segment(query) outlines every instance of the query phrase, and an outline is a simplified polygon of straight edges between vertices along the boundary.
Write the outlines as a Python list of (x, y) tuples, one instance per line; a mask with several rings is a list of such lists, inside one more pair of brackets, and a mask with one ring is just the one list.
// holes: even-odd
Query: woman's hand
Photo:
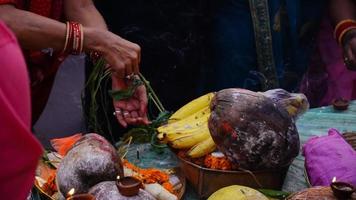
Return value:
[[(147, 105), (148, 101), (147, 98), (146, 89), (144, 85), (139, 85), (136, 89), (134, 93), (131, 98), (118, 101), (114, 100), (113, 99), (113, 103), (115, 111), (115, 115), (118, 121), (123, 127), (127, 127), (127, 125), (137, 125), (142, 124), (146, 125), (150, 123), (147, 117)], [(112, 90), (120, 90), (127, 89), (131, 81), (126, 79), (120, 79), (115, 76), (112, 76)]]
[(84, 50), (88, 52), (92, 51), (96, 51), (100, 53), (106, 61), (111, 68), (117, 78), (124, 78), (128, 75), (135, 74), (139, 74), (139, 65), (141, 57), (141, 51), (140, 46), (136, 44), (126, 40), (108, 31), (99, 29), (91, 28), (84, 28)]
[(349, 70), (356, 71), (356, 29), (355, 29), (348, 31), (345, 35), (342, 42), (344, 58), (344, 62), (346, 66)]

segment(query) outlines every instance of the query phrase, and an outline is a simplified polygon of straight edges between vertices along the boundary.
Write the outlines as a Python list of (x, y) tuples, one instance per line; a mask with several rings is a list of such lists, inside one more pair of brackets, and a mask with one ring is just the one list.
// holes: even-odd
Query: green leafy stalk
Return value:
[(258, 191), (259, 191), (266, 196), (269, 197), (277, 199), (284, 199), (286, 198), (291, 194), (287, 192), (273, 190), (267, 189), (258, 189)]
[[(106, 62), (101, 58), (95, 65), (90, 75), (86, 84), (86, 87), (89, 93), (91, 99), (87, 115), (90, 129), (103, 134), (102, 124), (98, 117), (98, 112), (99, 108), (103, 109), (105, 119), (104, 122), (112, 136), (111, 130), (110, 119), (107, 111), (108, 103), (112, 101), (108, 98), (109, 94), (114, 100), (118, 101), (130, 98), (138, 87), (144, 84), (147, 90), (147, 94), (149, 99), (155, 106), (160, 113), (152, 122), (151, 124), (144, 126), (138, 126), (129, 130), (129, 131), (121, 140), (126, 140), (132, 138), (133, 143), (150, 142), (154, 148), (163, 148), (167, 146), (159, 144), (155, 138), (156, 128), (167, 122), (171, 114), (170, 112), (166, 111), (160, 100), (147, 79), (140, 73), (138, 77), (134, 77), (131, 83), (127, 89), (118, 91), (111, 90), (107, 91), (106, 88), (106, 84), (110, 79), (111, 71), (105, 69)], [(98, 101), (98, 96), (100, 99), (100, 104)]]
[(159, 109), (161, 113), (162, 112), (166, 111), (166, 109), (164, 107), (156, 94), (150, 84), (140, 72), (139, 75), (141, 79), (145, 85), (147, 89), (149, 94), (151, 94), (151, 99), (155, 101), (153, 102), (156, 102), (156, 105), (158, 109)]
[(90, 99), (91, 99), (88, 112), (87, 115), (89, 123), (89, 128), (95, 131), (95, 132), (102, 133), (101, 124), (100, 126), (99, 120), (97, 117), (97, 113), (99, 106), (97, 100), (97, 96), (100, 91), (101, 93), (101, 83), (108, 78), (111, 73), (109, 70), (105, 70), (105, 62), (103, 59), (99, 59), (97, 63), (95, 65), (89, 77), (85, 87), (88, 89), (88, 93), (90, 94)]
[(114, 100), (118, 101), (122, 100), (127, 99), (133, 96), (134, 93), (138, 86), (143, 85), (143, 83), (140, 79), (136, 78), (134, 78), (132, 82), (128, 87), (127, 89), (123, 90), (109, 90), (109, 93)]

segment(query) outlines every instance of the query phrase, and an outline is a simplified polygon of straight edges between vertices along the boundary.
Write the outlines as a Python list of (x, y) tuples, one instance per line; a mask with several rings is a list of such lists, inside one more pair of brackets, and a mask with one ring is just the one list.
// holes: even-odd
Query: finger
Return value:
[(132, 116), (130, 112), (126, 111), (124, 111), (123, 114), (125, 122), (128, 124), (134, 125), (137, 124), (137, 119)]
[(351, 59), (355, 58), (354, 57), (352, 48), (349, 46), (348, 47), (346, 50), (346, 58)]
[(138, 100), (134, 99), (130, 99), (130, 101), (131, 102), (127, 103), (126, 108), (127, 111), (135, 111), (139, 109), (140, 107), (140, 102), (139, 104)]
[(120, 90), (123, 89), (127, 89), (128, 87), (128, 86), (125, 81), (126, 80), (122, 78), (118, 78), (118, 75), (117, 77), (116, 72), (112, 72), (114, 73), (111, 78), (112, 78), (112, 89)]
[(137, 47), (138, 49), (134, 52), (132, 54), (132, 63), (133, 71), (135, 74), (139, 74), (139, 70), (140, 56), (140, 49), (141, 48)]
[(129, 59), (128, 58), (125, 62), (125, 77), (129, 76), (133, 74), (133, 64), (131, 60)]
[(145, 115), (142, 119), (142, 123), (146, 125), (150, 124), (151, 123), (148, 119), (147, 115)]
[(125, 74), (126, 66), (124, 62), (118, 61), (114, 64), (116, 65), (111, 65), (112, 67), (111, 69), (115, 72), (115, 76), (118, 78), (124, 79), (125, 78)]
[(138, 58), (137, 58), (133, 60), (133, 66), (132, 64), (133, 69), (132, 69), (134, 74), (139, 74), (139, 63)]
[(130, 112), (129, 112), (125, 110), (124, 112), (123, 110), (123, 115), (124, 119), (131, 118), (131, 116)]
[(138, 124), (138, 120), (135, 118), (126, 118), (125, 120), (127, 124), (133, 125), (137, 125)]
[(138, 118), (139, 116), (138, 112), (137, 111), (133, 111), (130, 113), (132, 118)]
[(348, 60), (345, 60), (346, 67), (351, 70), (355, 68), (356, 66), (356, 59), (351, 48), (348, 48), (346, 54), (346, 58), (344, 58)]
[(136, 58), (139, 64), (141, 60), (141, 47), (137, 44), (133, 44), (133, 46), (132, 47), (135, 54), (135, 60)]
[[(116, 115), (115, 115), (118, 121), (122, 126), (126, 128), (127, 126), (127, 124), (122, 114), (122, 112), (120, 113), (116, 113)], [(116, 109), (119, 110), (121, 109)]]
[(348, 67), (349, 70), (354, 70), (352, 71), (356, 70), (356, 43), (353, 45), (351, 45), (350, 59), (350, 63)]
[(105, 64), (105, 69), (111, 68), (111, 65), (109, 64)]
[(124, 62), (123, 62), (116, 56), (113, 55), (115, 54), (106, 54), (104, 57), (105, 61), (106, 59), (107, 64), (111, 66), (110, 69), (114, 72), (116, 72), (115, 75), (120, 78), (124, 78), (125, 72), (125, 66)]
[(139, 113), (141, 117), (145, 116), (147, 113), (147, 109), (148, 101), (146, 92), (145, 87), (142, 91), (141, 90), (139, 94), (140, 104), (140, 108)]

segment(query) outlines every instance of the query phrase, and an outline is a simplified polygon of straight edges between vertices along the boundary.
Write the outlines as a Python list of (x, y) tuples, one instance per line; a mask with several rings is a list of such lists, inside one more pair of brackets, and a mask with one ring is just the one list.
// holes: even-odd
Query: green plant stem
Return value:
[(146, 87), (148, 90), (148, 92), (152, 94), (152, 100), (157, 101), (155, 102), (159, 105), (156, 105), (157, 107), (161, 112), (166, 110), (156, 94), (153, 89), (150, 85), (150, 84), (140, 72), (139, 75), (141, 79), (144, 83)]
[(162, 110), (162, 109), (156, 101), (154, 97), (153, 98), (152, 93), (148, 93), (149, 97), (153, 102), (157, 108), (160, 112), (164, 112), (164, 110)]

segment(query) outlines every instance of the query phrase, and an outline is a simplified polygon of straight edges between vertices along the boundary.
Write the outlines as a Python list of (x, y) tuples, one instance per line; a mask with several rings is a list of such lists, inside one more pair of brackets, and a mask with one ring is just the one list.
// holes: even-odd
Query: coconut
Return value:
[(232, 88), (219, 91), (215, 95), (211, 104), (211, 114), (208, 125), (211, 135), (219, 150), (224, 153), (229, 160), (242, 168), (251, 170), (281, 167), (289, 165), (298, 154), (300, 145), (298, 133), (295, 124), (295, 118), (308, 108), (307, 98), (303, 95), (291, 94), (281, 89), (269, 91), (265, 93), (251, 91), (243, 89)]

